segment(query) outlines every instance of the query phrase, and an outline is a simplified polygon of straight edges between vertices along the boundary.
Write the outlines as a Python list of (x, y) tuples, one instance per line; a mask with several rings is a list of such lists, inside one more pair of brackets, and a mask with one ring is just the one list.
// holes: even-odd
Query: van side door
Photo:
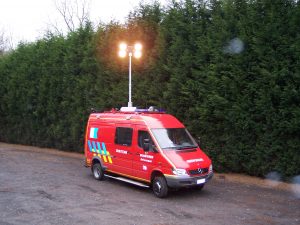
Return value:
[(132, 166), (132, 162), (133, 156), (132, 152), (133, 144), (133, 130), (132, 125), (128, 124), (116, 124), (115, 131), (113, 154), (113, 163), (112, 167), (111, 172), (115, 172), (123, 175), (127, 175), (131, 176), (133, 175)]

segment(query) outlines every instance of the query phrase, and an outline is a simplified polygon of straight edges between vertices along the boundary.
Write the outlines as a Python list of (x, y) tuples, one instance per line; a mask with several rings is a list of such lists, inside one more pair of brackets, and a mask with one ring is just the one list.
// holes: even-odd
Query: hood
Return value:
[(171, 160), (176, 167), (177, 168), (187, 169), (191, 170), (201, 168), (207, 168), (211, 165), (211, 161), (209, 158), (201, 149), (197, 148), (194, 149), (176, 150), (164, 150), (164, 154)]

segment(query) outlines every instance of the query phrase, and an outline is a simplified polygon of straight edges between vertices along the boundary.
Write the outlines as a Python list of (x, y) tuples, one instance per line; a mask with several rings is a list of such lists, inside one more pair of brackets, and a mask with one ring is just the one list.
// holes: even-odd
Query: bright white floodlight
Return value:
[(126, 57), (126, 51), (120, 50), (119, 53), (119, 57), (123, 58)]
[(126, 51), (127, 47), (127, 44), (123, 42), (119, 45), (120, 50)]
[(140, 58), (142, 55), (141, 51), (142, 49), (142, 45), (140, 43), (136, 43), (134, 46), (134, 57), (136, 58)]
[(137, 51), (141, 51), (142, 49), (142, 45), (139, 43), (137, 43), (134, 45), (134, 49)]
[(127, 44), (125, 43), (121, 43), (119, 46), (119, 54), (118, 52), (119, 56), (119, 57), (123, 58), (126, 57), (127, 49)]
[(134, 57), (137, 58), (141, 58), (142, 54), (141, 51), (135, 51), (134, 53)]

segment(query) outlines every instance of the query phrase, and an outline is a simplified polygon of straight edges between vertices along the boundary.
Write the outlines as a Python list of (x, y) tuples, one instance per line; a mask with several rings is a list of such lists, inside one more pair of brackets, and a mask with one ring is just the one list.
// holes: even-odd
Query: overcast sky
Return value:
[[(64, 24), (61, 17), (58, 12), (55, 5), (55, 1), (67, 1), (65, 0), (0, 0), (0, 31), (5, 31), (6, 36), (10, 36), (15, 46), (19, 41), (33, 41), (44, 36), (46, 30), (52, 29), (50, 25), (57, 24), (58, 28), (63, 28)], [(139, 4), (140, 0), (85, 0), (90, 2), (89, 13), (90, 11), (90, 17), (93, 22), (108, 22), (113, 19), (124, 23), (125, 18), (131, 10)], [(145, 0), (142, 2), (151, 2), (151, 0)], [(167, 2), (166, 0), (162, 0), (161, 3)], [(69, 1), (77, 1), (75, 0), (66, 0)], [(82, 1), (84, 0), (77, 0)]]

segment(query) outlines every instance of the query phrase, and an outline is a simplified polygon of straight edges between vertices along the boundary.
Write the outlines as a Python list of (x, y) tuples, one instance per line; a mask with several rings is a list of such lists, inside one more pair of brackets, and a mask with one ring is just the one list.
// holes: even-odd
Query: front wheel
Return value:
[(164, 177), (158, 176), (160, 177), (156, 177), (153, 179), (152, 186), (153, 192), (156, 197), (163, 198), (167, 196), (168, 192), (168, 188), (167, 183)]
[(98, 163), (94, 164), (92, 167), (92, 171), (93, 175), (96, 180), (103, 180), (104, 176), (104, 173), (102, 168), (100, 164)]

